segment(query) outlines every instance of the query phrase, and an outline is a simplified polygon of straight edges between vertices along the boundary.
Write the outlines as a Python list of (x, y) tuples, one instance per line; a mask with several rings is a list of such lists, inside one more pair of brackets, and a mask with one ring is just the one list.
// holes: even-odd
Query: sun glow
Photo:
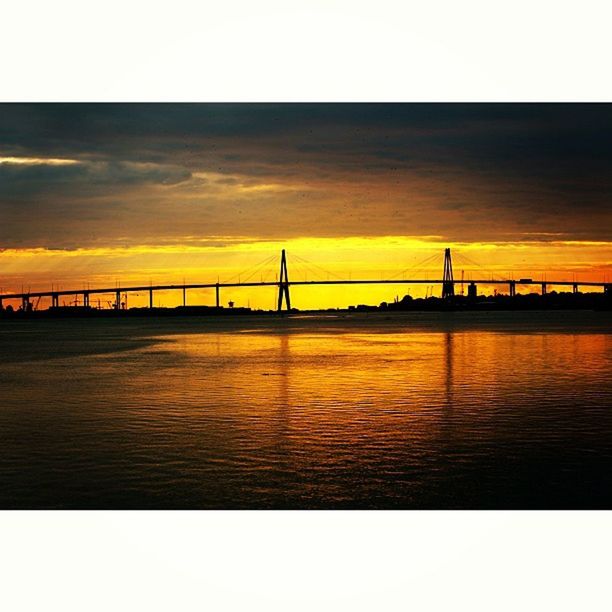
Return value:
[[(198, 243), (195, 239), (186, 239), (186, 244), (139, 245), (112, 248), (98, 247), (68, 250), (30, 249), (7, 249), (2, 252), (2, 293), (50, 289), (51, 283), (56, 288), (81, 290), (87, 287), (124, 287), (137, 285), (230, 282), (277, 282), (282, 248), (286, 249), (290, 281), (304, 281), (344, 279), (433, 279), (441, 277), (444, 247), (450, 246), (453, 254), (455, 279), (525, 277), (574, 281), (609, 281), (612, 277), (611, 244), (602, 242), (467, 243), (445, 243), (433, 237), (390, 236), (373, 238), (298, 238), (282, 242), (277, 241), (217, 236)], [(339, 286), (329, 285), (291, 288), (292, 304), (301, 309), (340, 307), (361, 304), (376, 304), (409, 294), (416, 298), (438, 290), (437, 286), (398, 284), (388, 285)], [(267, 309), (274, 308), (277, 289), (269, 287), (227, 288), (222, 290), (222, 304), (231, 301), (238, 306)], [(214, 304), (214, 290), (189, 290), (187, 296), (189, 304)], [(182, 303), (181, 291), (156, 293), (156, 304), (174, 306)], [(135, 295), (129, 297), (130, 307), (147, 305), (148, 295)], [(482, 288), (492, 294), (494, 288)]]

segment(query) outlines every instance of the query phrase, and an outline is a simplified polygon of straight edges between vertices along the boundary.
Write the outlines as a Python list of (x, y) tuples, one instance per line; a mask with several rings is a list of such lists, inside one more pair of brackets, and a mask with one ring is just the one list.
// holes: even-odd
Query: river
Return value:
[(480, 312), (476, 313), (387, 313), (224, 317), (32, 320), (0, 320), (0, 508), (178, 508), (197, 509), (338, 508), (419, 509), (612, 508), (612, 316), (603, 312)]

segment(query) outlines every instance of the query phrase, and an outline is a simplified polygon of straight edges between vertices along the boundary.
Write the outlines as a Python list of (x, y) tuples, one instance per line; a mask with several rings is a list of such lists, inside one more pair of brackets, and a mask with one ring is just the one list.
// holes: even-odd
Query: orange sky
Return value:
[[(85, 286), (224, 281), (247, 271), (260, 261), (275, 256), (274, 262), (250, 279), (274, 280), (280, 249), (287, 248), (290, 279), (394, 277), (428, 257), (439, 254), (418, 276), (441, 277), (444, 246), (452, 247), (456, 278), (487, 275), (573, 280), (611, 280), (610, 242), (612, 181), (610, 177), (612, 113), (608, 105), (127, 105), (15, 105), (2, 105), (0, 116), (0, 286), (4, 292)], [(426, 287), (361, 287), (293, 288), (293, 303), (300, 308), (343, 306), (392, 300), (395, 295), (424, 295)], [(225, 290), (222, 301), (262, 308), (274, 307), (274, 290)], [(214, 303), (212, 291), (188, 295), (189, 303)], [(156, 301), (169, 306), (181, 301), (181, 295), (159, 294)], [(130, 296), (130, 305), (145, 304), (146, 296)]]
[[(447, 243), (398, 237), (335, 239), (310, 238), (279, 242), (257, 242), (218, 247), (189, 246), (92, 248), (74, 250), (10, 249), (3, 252), (5, 286), (2, 292), (32, 290), (65, 289), (120, 285), (202, 283), (221, 281), (273, 281), (277, 278), (281, 248), (286, 248), (290, 280), (377, 279), (442, 278), (443, 248)], [(530, 277), (534, 279), (592, 281), (610, 280), (609, 243), (576, 243), (468, 244), (449, 244), (454, 255), (454, 274), (459, 280), (463, 271), (465, 279), (493, 277), (497, 279)], [(414, 297), (424, 296), (428, 285), (350, 286), (294, 287), (291, 291), (293, 304), (299, 308), (342, 307), (357, 303), (377, 304), (408, 293)], [(222, 290), (223, 304), (230, 300), (240, 305), (262, 308), (273, 308), (277, 294), (273, 288), (237, 288)], [(214, 304), (214, 290), (188, 291), (188, 304)], [(183, 302), (181, 292), (161, 292), (156, 295), (156, 304), (172, 306)], [(128, 296), (130, 306), (147, 305), (148, 297), (145, 293)], [(480, 288), (492, 294), (493, 286)], [(417, 264), (434, 255), (426, 265)], [(268, 259), (273, 260), (260, 267), (256, 265)], [(437, 296), (440, 287), (432, 289)]]

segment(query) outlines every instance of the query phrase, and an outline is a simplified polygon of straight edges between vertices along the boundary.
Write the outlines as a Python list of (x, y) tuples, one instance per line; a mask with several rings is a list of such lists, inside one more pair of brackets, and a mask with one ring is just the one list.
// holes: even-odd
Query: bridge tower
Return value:
[(444, 265), (442, 292), (442, 299), (451, 300), (454, 296), (454, 286), (452, 265), (451, 252), (450, 248), (445, 248)]
[(290, 303), (289, 284), (285, 249), (282, 249), (281, 258), (279, 281), (278, 308), (277, 307), (278, 312), (282, 312), (283, 300), (283, 296), (285, 300), (287, 311), (290, 311), (291, 307)]

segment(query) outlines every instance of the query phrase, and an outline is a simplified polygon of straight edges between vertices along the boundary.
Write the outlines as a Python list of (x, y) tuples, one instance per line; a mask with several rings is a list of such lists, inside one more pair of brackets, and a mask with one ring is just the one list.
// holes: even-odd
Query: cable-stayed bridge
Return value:
[[(517, 286), (535, 286), (540, 288), (542, 294), (546, 294), (550, 287), (571, 288), (573, 293), (579, 293), (579, 287), (601, 288), (608, 295), (612, 296), (612, 283), (595, 281), (537, 280), (530, 278), (501, 278), (485, 275), (465, 280), (463, 276), (459, 279), (454, 276), (450, 247), (444, 250), (444, 258), (441, 277), (432, 279), (411, 276), (436, 260), (440, 255), (432, 255), (420, 262), (385, 279), (363, 279), (342, 278), (296, 255), (296, 261), (308, 265), (310, 269), (327, 275), (327, 279), (301, 280), (290, 279), (286, 250), (281, 251), (279, 272), (274, 280), (267, 280), (262, 277), (257, 282), (253, 277), (277, 258), (274, 254), (226, 282), (143, 285), (61, 290), (40, 291), (0, 294), (0, 310), (8, 300), (19, 300), (23, 311), (32, 310), (34, 299), (50, 298), (52, 307), (59, 307), (61, 297), (76, 297), (75, 302), (89, 308), (92, 295), (114, 295), (114, 302), (109, 302), (110, 307), (118, 310), (125, 307), (121, 296), (130, 293), (149, 293), (149, 308), (154, 308), (154, 293), (160, 291), (181, 291), (184, 307), (187, 303), (187, 290), (215, 289), (215, 307), (220, 308), (222, 288), (273, 287), (278, 291), (277, 310), (291, 309), (290, 286), (341, 285), (415, 285), (440, 286), (440, 298), (451, 301), (456, 293), (456, 286), (467, 284), (467, 298), (476, 298), (478, 285), (499, 285), (507, 289), (510, 296), (516, 296)], [(482, 269), (480, 265), (463, 255), (461, 262)]]

